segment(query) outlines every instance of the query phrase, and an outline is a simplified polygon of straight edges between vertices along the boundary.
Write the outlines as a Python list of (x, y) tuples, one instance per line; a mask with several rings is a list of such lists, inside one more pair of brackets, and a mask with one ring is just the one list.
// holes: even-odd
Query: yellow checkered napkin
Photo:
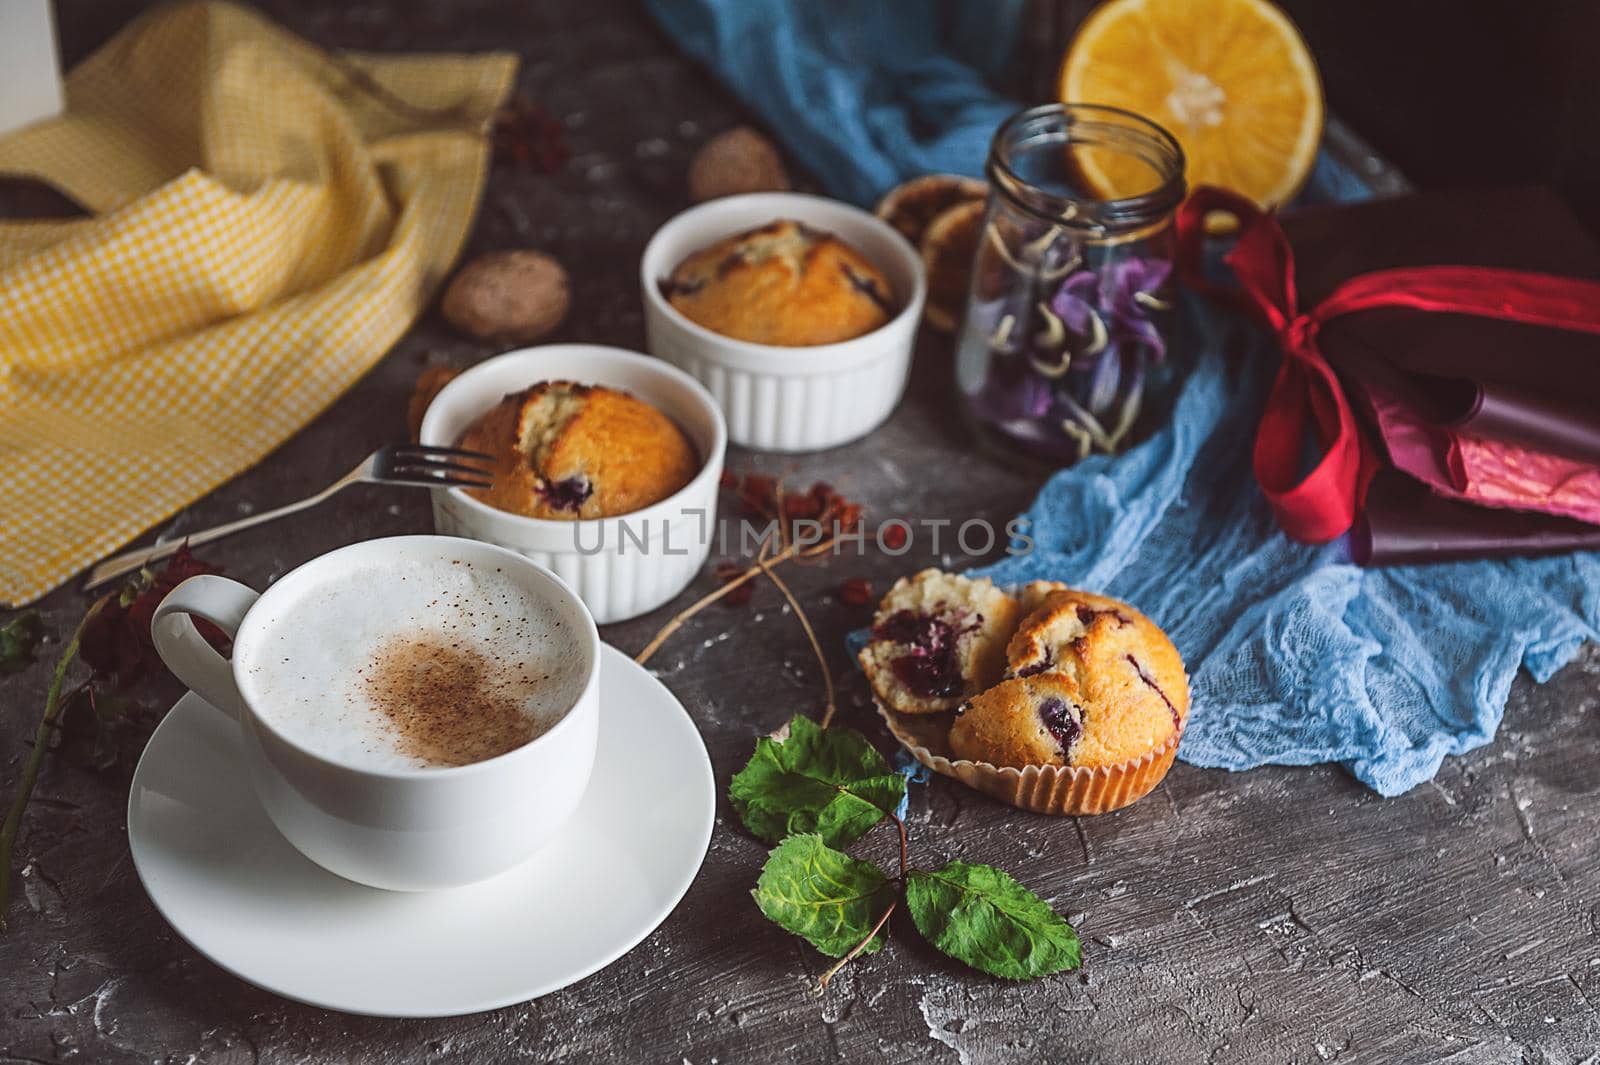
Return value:
[(0, 602), (25, 603), (264, 457), (362, 376), (407, 329), (459, 251), (478, 204), (490, 151), (484, 131), (513, 83), (514, 56), (329, 56), (241, 7), (204, 1), (163, 8), (141, 18), (67, 76), (67, 114), (0, 139), (0, 172), (44, 179), (96, 214), (76, 221), (0, 222)]

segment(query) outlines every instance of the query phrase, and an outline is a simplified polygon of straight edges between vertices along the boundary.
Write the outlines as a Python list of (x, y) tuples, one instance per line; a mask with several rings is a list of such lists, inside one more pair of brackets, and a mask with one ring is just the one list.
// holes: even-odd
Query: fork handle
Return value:
[(113, 579), (135, 571), (150, 563), (172, 556), (185, 545), (196, 546), (211, 542), (255, 526), (307, 509), (320, 503), (345, 485), (343, 481), (326, 490), (310, 497), (267, 511), (258, 513), (166, 542), (126, 552), (99, 563), (91, 571), (83, 590), (91, 590)]

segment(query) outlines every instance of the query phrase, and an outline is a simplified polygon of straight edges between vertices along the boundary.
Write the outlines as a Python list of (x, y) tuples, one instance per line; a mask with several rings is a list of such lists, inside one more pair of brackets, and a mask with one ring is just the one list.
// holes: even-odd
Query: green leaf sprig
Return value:
[(16, 615), (0, 627), (0, 675), (20, 672), (33, 662), (43, 634), (42, 618), (37, 610), (27, 610)]
[[(824, 729), (804, 715), (796, 715), (780, 738), (761, 737), (749, 762), (731, 781), (730, 798), (749, 831), (775, 845), (752, 894), (763, 915), (839, 962), (818, 978), (819, 991), (853, 957), (882, 949), (890, 916), (903, 901), (917, 931), (942, 953), (986, 973), (1010, 980), (1025, 980), (1079, 967), (1082, 949), (1074, 929), (1042, 899), (1006, 873), (991, 866), (954, 861), (934, 871), (911, 866), (905, 822), (895, 813), (906, 794), (906, 782), (858, 730), (843, 728)], [(886, 818), (897, 826), (900, 844), (899, 874), (892, 878), (874, 863), (852, 857), (842, 851)]]
[(793, 833), (816, 833), (830, 847), (847, 847), (895, 810), (906, 792), (906, 780), (854, 729), (824, 729), (807, 716), (795, 716), (781, 741), (767, 736), (758, 739), (755, 754), (730, 784), (730, 797), (747, 828), (765, 842), (777, 844)]

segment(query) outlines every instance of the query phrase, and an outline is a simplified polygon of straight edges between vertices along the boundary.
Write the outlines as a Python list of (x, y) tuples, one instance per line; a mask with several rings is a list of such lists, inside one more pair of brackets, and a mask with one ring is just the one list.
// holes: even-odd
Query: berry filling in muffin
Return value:
[(1181, 713), (1160, 685), (1154, 680), (1141, 662), (1133, 654), (1126, 654), (1125, 658), (1132, 666), (1138, 675), (1139, 679), (1159, 696), (1171, 714), (1175, 727), (1181, 727), (1182, 721)]
[(551, 482), (540, 481), (535, 488), (550, 507), (556, 510), (577, 514), (593, 492), (593, 485), (585, 476), (578, 475)]
[(854, 290), (867, 297), (887, 316), (892, 316), (894, 309), (887, 293), (875, 278), (867, 276), (855, 270), (848, 264), (841, 263), (840, 269)]
[(1054, 668), (1056, 664), (1054, 653), (1047, 647), (1042, 657), (1022, 667), (1009, 672), (1014, 676), (1025, 677), (1037, 675), (1048, 671)]
[(973, 579), (929, 569), (896, 582), (878, 606), (870, 639), (858, 657), (879, 701), (897, 712), (919, 714), (952, 710), (965, 699), (998, 680), (1005, 667), (1005, 647), (1018, 621), (1017, 602), (987, 579)]
[(962, 637), (981, 628), (984, 617), (966, 618), (959, 611), (939, 617), (902, 609), (872, 629), (872, 639), (901, 644), (905, 651), (889, 659), (890, 668), (907, 690), (922, 698), (939, 698), (960, 692), (964, 682), (956, 649)]
[(1046, 728), (1060, 745), (1063, 759), (1069, 758), (1074, 744), (1082, 733), (1081, 711), (1077, 711), (1062, 699), (1051, 697), (1040, 704), (1038, 713)]

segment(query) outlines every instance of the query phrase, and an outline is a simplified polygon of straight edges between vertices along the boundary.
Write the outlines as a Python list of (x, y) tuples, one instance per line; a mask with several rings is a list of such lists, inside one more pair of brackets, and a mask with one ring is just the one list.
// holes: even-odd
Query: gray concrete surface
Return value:
[[(148, 902), (130, 869), (123, 812), (138, 734), (110, 772), (47, 766), (18, 851), (23, 874), (0, 953), (0, 1062), (664, 1062), (891, 1062), (1542, 1063), (1600, 1063), (1600, 790), (1600, 656), (1592, 648), (1545, 688), (1516, 683), (1504, 728), (1493, 745), (1447, 763), (1434, 784), (1382, 801), (1337, 769), (1270, 769), (1237, 775), (1178, 766), (1155, 794), (1122, 813), (1075, 821), (1026, 816), (941, 779), (915, 793), (912, 838), (928, 857), (999, 863), (1071, 915), (1087, 942), (1083, 972), (1016, 986), (970, 973), (907, 936), (849, 967), (822, 1000), (807, 993), (826, 960), (762, 919), (748, 898), (765, 849), (742, 832), (724, 800), (705, 867), (681, 906), (654, 935), (606, 970), (534, 1003), (460, 1019), (403, 1022), (349, 1017), (288, 1003), (224, 973), (178, 940)], [(574, 314), (555, 339), (642, 345), (634, 266), (649, 232), (683, 204), (685, 164), (703, 139), (742, 118), (736, 105), (622, 1), (425, 3), (277, 1), (262, 5), (289, 26), (328, 46), (397, 49), (508, 47), (524, 55), (521, 89), (567, 121), (575, 157), (559, 176), (496, 170), (472, 247), (539, 246), (560, 255), (574, 271)], [(954, 425), (947, 350), (931, 341), (919, 354), (912, 391), (889, 425), (859, 445), (797, 460), (735, 452), (730, 466), (833, 481), (875, 515), (1005, 519), (1028, 502), (1036, 481), (977, 455)], [(755, 735), (820, 704), (820, 679), (797, 625), (770, 586), (742, 611), (709, 610), (680, 633), (653, 662), (704, 733), (721, 789), (747, 756)], [(266, 462), (178, 516), (164, 531), (198, 528), (304, 495), (402, 431), (405, 397), (424, 363), (469, 364), (492, 350), (458, 339), (430, 314), (358, 388)], [(235, 577), (258, 584), (351, 539), (428, 529), (426, 500), (402, 491), (358, 489), (318, 512), (208, 549)], [(832, 599), (842, 578), (868, 576), (880, 591), (907, 563), (873, 556), (789, 573), (826, 640), (842, 690), (841, 719), (885, 740), (839, 641), (865, 614)], [(28, 745), (49, 672), (44, 661), (0, 686), (0, 782), (9, 798)], [(79, 57), (143, 6), (135, 0), (61, 0), (64, 48)], [(85, 599), (65, 588), (42, 604), (52, 633), (69, 630)], [(628, 652), (641, 647), (669, 611), (603, 633)], [(149, 702), (169, 706), (176, 690), (152, 686)]]

